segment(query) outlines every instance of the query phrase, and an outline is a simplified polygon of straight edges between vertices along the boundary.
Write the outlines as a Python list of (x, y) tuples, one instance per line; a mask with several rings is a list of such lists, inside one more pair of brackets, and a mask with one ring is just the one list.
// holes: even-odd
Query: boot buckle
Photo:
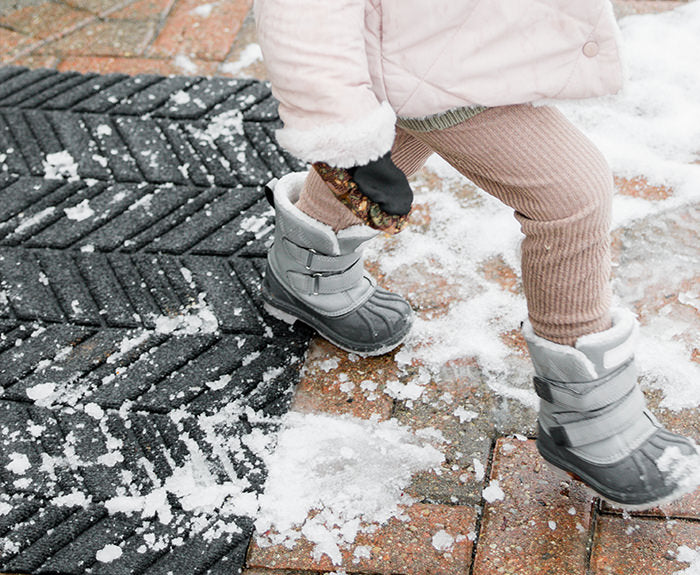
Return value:
[(313, 282), (312, 295), (319, 295), (320, 284), (320, 280), (323, 276), (323, 274), (319, 273), (314, 273), (311, 277), (313, 278)]
[(311, 270), (314, 258), (314, 257), (318, 252), (314, 249), (308, 249), (307, 262), (306, 260), (305, 267), (307, 270)]

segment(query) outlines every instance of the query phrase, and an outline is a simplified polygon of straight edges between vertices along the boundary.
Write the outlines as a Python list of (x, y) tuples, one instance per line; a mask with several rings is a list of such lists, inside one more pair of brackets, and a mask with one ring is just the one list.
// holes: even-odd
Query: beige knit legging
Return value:
[[(536, 333), (548, 340), (567, 345), (573, 345), (578, 337), (607, 329), (610, 325), (610, 269), (609, 230), (613, 184), (610, 170), (598, 149), (555, 108), (518, 105), (491, 108), (451, 128), (426, 132), (417, 132), (398, 129), (391, 158), (409, 176), (419, 169), (432, 153), (436, 152), (474, 183), (512, 208), (525, 236), (522, 248), (522, 276), (530, 320)], [(337, 230), (359, 222), (333, 195), (312, 169), (297, 206)]]

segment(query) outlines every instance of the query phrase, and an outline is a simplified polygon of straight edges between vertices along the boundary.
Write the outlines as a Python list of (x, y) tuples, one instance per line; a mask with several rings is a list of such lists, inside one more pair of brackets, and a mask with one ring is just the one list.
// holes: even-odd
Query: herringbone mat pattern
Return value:
[(255, 81), (151, 76), (89, 75), (0, 67), (0, 572), (79, 574), (236, 573), (242, 566), (252, 526), (244, 503), (261, 488), (265, 473), (260, 457), (259, 438), (275, 428), (275, 417), (285, 412), (307, 341), (307, 333), (292, 331), (262, 314), (258, 290), (273, 217), (261, 187), (268, 179), (300, 167), (277, 147), (272, 134), (278, 123), (276, 103), (265, 85)]

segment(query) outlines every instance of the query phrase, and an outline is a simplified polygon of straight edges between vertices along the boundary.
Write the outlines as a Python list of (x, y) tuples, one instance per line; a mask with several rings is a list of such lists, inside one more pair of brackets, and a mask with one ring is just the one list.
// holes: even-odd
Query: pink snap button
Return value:
[(582, 50), (585, 56), (591, 58), (596, 56), (599, 52), (599, 47), (598, 42), (590, 41), (585, 43)]

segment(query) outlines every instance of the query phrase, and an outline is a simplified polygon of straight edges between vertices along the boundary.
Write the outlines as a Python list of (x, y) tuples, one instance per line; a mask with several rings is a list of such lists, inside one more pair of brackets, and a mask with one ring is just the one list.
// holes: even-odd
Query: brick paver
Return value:
[(599, 519), (596, 531), (596, 538), (590, 564), (590, 575), (670, 575), (677, 572), (683, 572), (689, 565), (676, 560), (679, 546), (685, 546), (696, 549), (700, 540), (700, 523), (677, 520), (651, 519), (634, 517), (630, 518), (604, 516)]
[(0, 51), (6, 55), (12, 54), (16, 48), (30, 41), (30, 39), (27, 35), (15, 32), (11, 30), (3, 28), (0, 28)]
[(386, 356), (362, 360), (359, 356), (342, 351), (326, 341), (317, 338), (311, 342), (302, 376), (295, 393), (293, 409), (303, 412), (319, 412), (350, 415), (366, 419), (377, 417), (381, 420), (388, 419), (392, 415), (393, 401), (384, 391), (386, 382), (397, 377), (397, 367), (391, 356)]
[(586, 549), (592, 522), (593, 500), (590, 492), (579, 483), (567, 480), (566, 476), (549, 468), (538, 455), (533, 441), (525, 441), (499, 439), (496, 445), (490, 478), (489, 489), (494, 487), (496, 481), (504, 494), (491, 502), (486, 501), (474, 567), (473, 575), (490, 575), (496, 573), (515, 573), (519, 575), (545, 574), (550, 575), (586, 575)]
[[(640, 512), (634, 512), (630, 515), (637, 516), (650, 516), (660, 518), (680, 518), (700, 521), (700, 490), (695, 492), (688, 494), (674, 502), (661, 507)], [(603, 504), (603, 510), (610, 513), (621, 514), (622, 511), (607, 504)]]
[(172, 10), (150, 50), (151, 55), (170, 55), (180, 53), (195, 57), (221, 61), (226, 57), (243, 20), (252, 4), (252, 0), (243, 0), (235, 2), (219, 2), (203, 4), (197, 0), (179, 0)]
[[(198, 60), (188, 60), (182, 63), (176, 59), (169, 59), (134, 57), (92, 56), (71, 56), (61, 59), (56, 67), (61, 71), (97, 72), (102, 74), (123, 73), (132, 75), (143, 74), (159, 74), (163, 75), (200, 74), (210, 76), (215, 75), (218, 64), (214, 62)], [(46, 56), (57, 61), (57, 56)]]
[[(407, 509), (408, 521), (391, 520), (372, 534), (359, 534), (355, 545), (343, 551), (344, 567), (347, 573), (373, 573), (379, 575), (390, 575), (398, 573), (405, 575), (463, 575), (468, 572), (472, 551), (472, 542), (475, 537), (476, 511), (470, 507), (416, 504)], [(333, 571), (335, 567), (326, 554), (318, 561), (313, 561), (311, 543), (301, 541), (292, 550), (280, 545), (264, 548), (253, 542), (248, 555), (248, 568), (268, 568), (279, 570)]]
[(83, 10), (72, 8), (66, 5), (52, 2), (46, 2), (36, 6), (27, 6), (0, 18), (0, 24), (14, 31), (22, 33), (37, 39), (44, 39), (59, 33), (91, 18), (91, 14)]
[(137, 1), (121, 9), (111, 13), (112, 18), (135, 20), (157, 20), (166, 15), (172, 7), (176, 0), (137, 0)]
[(66, 0), (66, 4), (96, 13), (101, 13), (110, 10), (120, 3), (113, 0)]
[(257, 78), (264, 77), (264, 67), (257, 58), (251, 65), (240, 67), (238, 61), (244, 48), (254, 40), (254, 25), (251, 17), (239, 42), (236, 37), (250, 10), (253, 0), (229, 0), (207, 3), (191, 0), (81, 0), (68, 2), (32, 2), (4, 12), (0, 19), (0, 61), (35, 67), (56, 68), (63, 71), (141, 73), (240, 76), (242, 72)]
[(59, 40), (43, 46), (39, 51), (68, 56), (90, 54), (96, 56), (119, 56), (128, 57), (141, 55), (151, 41), (155, 31), (155, 24), (147, 21), (135, 21), (110, 19), (105, 21), (95, 21), (66, 36)]

